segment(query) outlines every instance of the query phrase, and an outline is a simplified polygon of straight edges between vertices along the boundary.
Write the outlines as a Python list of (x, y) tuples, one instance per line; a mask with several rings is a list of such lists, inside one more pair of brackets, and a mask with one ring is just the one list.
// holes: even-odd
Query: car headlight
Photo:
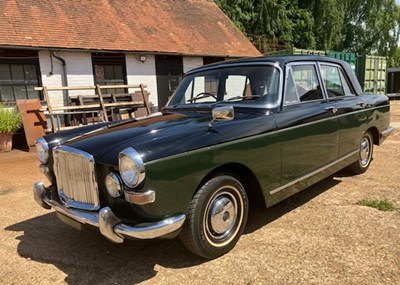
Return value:
[(133, 188), (143, 181), (145, 177), (145, 173), (144, 164), (138, 152), (132, 148), (128, 148), (119, 153), (119, 169), (121, 177), (123, 181), (128, 187)]
[(42, 137), (41, 137), (36, 140), (36, 150), (38, 157), (39, 161), (43, 164), (47, 164), (49, 159), (49, 147), (47, 141)]

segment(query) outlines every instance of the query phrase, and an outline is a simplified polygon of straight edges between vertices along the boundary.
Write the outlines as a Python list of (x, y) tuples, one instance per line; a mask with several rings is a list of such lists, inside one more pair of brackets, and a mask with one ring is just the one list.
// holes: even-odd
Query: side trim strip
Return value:
[(346, 155), (316, 170), (305, 175), (304, 176), (292, 181), (291, 182), (273, 190), (269, 192), (271, 195), (276, 194), (276, 193), (302, 181), (313, 176), (317, 174), (346, 159), (358, 153), (360, 151), (358, 150), (354, 150)]
[[(150, 161), (144, 163), (147, 165), (162, 161), (181, 157), (186, 156), (190, 154), (195, 154), (201, 152), (205, 149), (211, 150), (215, 148), (227, 146), (238, 143), (244, 142), (251, 139), (256, 139), (278, 134), (284, 132), (303, 127), (308, 126), (326, 121), (332, 120), (336, 120), (338, 118), (347, 116), (350, 114), (343, 114), (334, 116), (303, 124), (285, 128), (281, 129), (272, 130), (268, 132), (254, 135), (247, 137), (242, 138), (231, 141), (218, 144), (209, 146), (202, 147), (198, 149), (188, 151), (184, 153), (181, 153), (157, 159)], [(382, 108), (385, 106), (376, 107), (358, 110), (352, 113), (358, 113), (370, 111)], [(272, 116), (271, 114), (267, 116)]]

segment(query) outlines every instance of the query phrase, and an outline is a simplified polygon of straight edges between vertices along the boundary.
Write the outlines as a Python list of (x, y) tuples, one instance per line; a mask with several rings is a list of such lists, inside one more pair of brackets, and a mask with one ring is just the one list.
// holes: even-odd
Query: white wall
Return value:
[[(156, 76), (155, 59), (154, 55), (146, 55), (146, 62), (141, 62), (135, 54), (126, 54), (127, 83), (132, 85), (137, 84), (143, 84), (147, 85), (147, 91), (150, 93), (149, 100), (157, 107), (158, 100), (157, 83)], [(66, 69), (68, 86), (94, 86), (94, 80), (91, 56), (91, 52), (56, 52), (57, 56), (63, 58), (66, 62)], [(40, 51), (39, 54), (40, 67), (43, 86), (63, 86), (63, 74), (62, 63), (54, 57), (51, 60), (49, 51)], [(185, 73), (194, 68), (203, 66), (203, 57), (183, 57), (183, 71)], [(64, 105), (65, 100), (61, 91), (50, 91), (49, 94), (52, 106), (60, 106)], [(69, 91), (69, 95), (86, 94), (92, 94), (95, 92), (90, 90), (86, 91), (78, 90), (80, 91)]]
[[(61, 52), (56, 54), (65, 60), (66, 60), (66, 69), (68, 84), (68, 86), (94, 86), (94, 80), (92, 63), (91, 54), (90, 52)], [(94, 90), (86, 91), (79, 90), (77, 91), (70, 91), (69, 95), (88, 94), (94, 94)]]
[[(41, 75), (42, 83), (43, 86), (62, 86), (62, 65), (58, 61), (56, 62), (54, 58), (52, 59), (53, 63), (53, 69), (52, 66), (50, 56), (50, 51), (39, 51), (39, 59)], [(60, 91), (50, 91), (49, 95), (52, 106), (63, 106), (64, 102), (63, 97), (63, 93)]]
[[(142, 84), (147, 85), (146, 90), (150, 93), (149, 100), (155, 106), (157, 106), (158, 102), (156, 73), (155, 64), (155, 57), (152, 55), (146, 55), (146, 61), (142, 62), (139, 60), (137, 55), (130, 54), (126, 54), (127, 83), (131, 85)], [(133, 90), (128, 90), (131, 92)]]
[[(68, 86), (94, 86), (94, 80), (92, 67), (91, 54), (88, 52), (58, 52), (55, 54), (65, 60)], [(42, 82), (43, 86), (62, 86), (66, 84), (63, 81), (63, 72), (62, 63), (57, 59), (53, 57), (51, 59), (49, 51), (39, 51), (39, 59)], [(49, 95), (52, 106), (63, 106), (65, 101), (62, 91), (49, 91)], [(87, 94), (94, 94), (94, 91), (90, 90), (82, 91), (72, 91), (68, 91), (70, 95)]]
[(183, 57), (183, 69), (184, 73), (186, 73), (192, 69), (203, 66), (203, 58), (201, 57)]

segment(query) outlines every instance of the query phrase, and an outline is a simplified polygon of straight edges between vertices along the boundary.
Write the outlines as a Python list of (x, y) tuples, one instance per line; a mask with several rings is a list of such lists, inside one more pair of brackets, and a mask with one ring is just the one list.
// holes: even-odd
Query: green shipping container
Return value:
[(265, 56), (284, 55), (313, 55), (326, 56), (345, 61), (350, 64), (356, 75), (364, 92), (366, 93), (379, 94), (385, 94), (386, 92), (387, 59), (385, 57), (368, 55), (359, 56), (355, 53), (330, 51), (300, 49), (296, 48), (292, 48), (274, 52), (266, 53)]
[(362, 88), (365, 93), (382, 94), (386, 94), (386, 83), (387, 65), (387, 61), (386, 57), (378, 56), (365, 55), (357, 58), (356, 73)]
[(334, 58), (345, 61), (345, 62), (349, 63), (354, 72), (356, 73), (357, 63), (357, 57), (356, 53), (344, 52), (328, 51), (327, 56), (328, 54), (328, 57)]
[(278, 51), (270, 52), (265, 53), (266, 56), (291, 55), (313, 55), (326, 56), (326, 52), (323, 50), (310, 50), (304, 49), (292, 48), (290, 49), (286, 49)]
[(326, 51), (322, 50), (313, 50), (301, 49), (293, 48), (293, 55), (314, 55), (325, 56), (327, 55)]

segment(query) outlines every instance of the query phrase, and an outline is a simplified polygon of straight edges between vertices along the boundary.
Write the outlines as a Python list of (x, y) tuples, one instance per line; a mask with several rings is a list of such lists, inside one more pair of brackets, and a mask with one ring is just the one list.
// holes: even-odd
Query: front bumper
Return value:
[(43, 207), (47, 209), (53, 208), (57, 212), (70, 218), (82, 224), (88, 224), (99, 228), (100, 232), (111, 241), (118, 243), (122, 243), (125, 238), (150, 239), (164, 236), (180, 229), (185, 221), (186, 216), (182, 214), (167, 218), (157, 222), (146, 223), (130, 226), (123, 224), (115, 215), (109, 207), (102, 208), (97, 212), (86, 211), (69, 208), (50, 198), (49, 190), (44, 185), (42, 182), (35, 183), (33, 191), (35, 200)]

